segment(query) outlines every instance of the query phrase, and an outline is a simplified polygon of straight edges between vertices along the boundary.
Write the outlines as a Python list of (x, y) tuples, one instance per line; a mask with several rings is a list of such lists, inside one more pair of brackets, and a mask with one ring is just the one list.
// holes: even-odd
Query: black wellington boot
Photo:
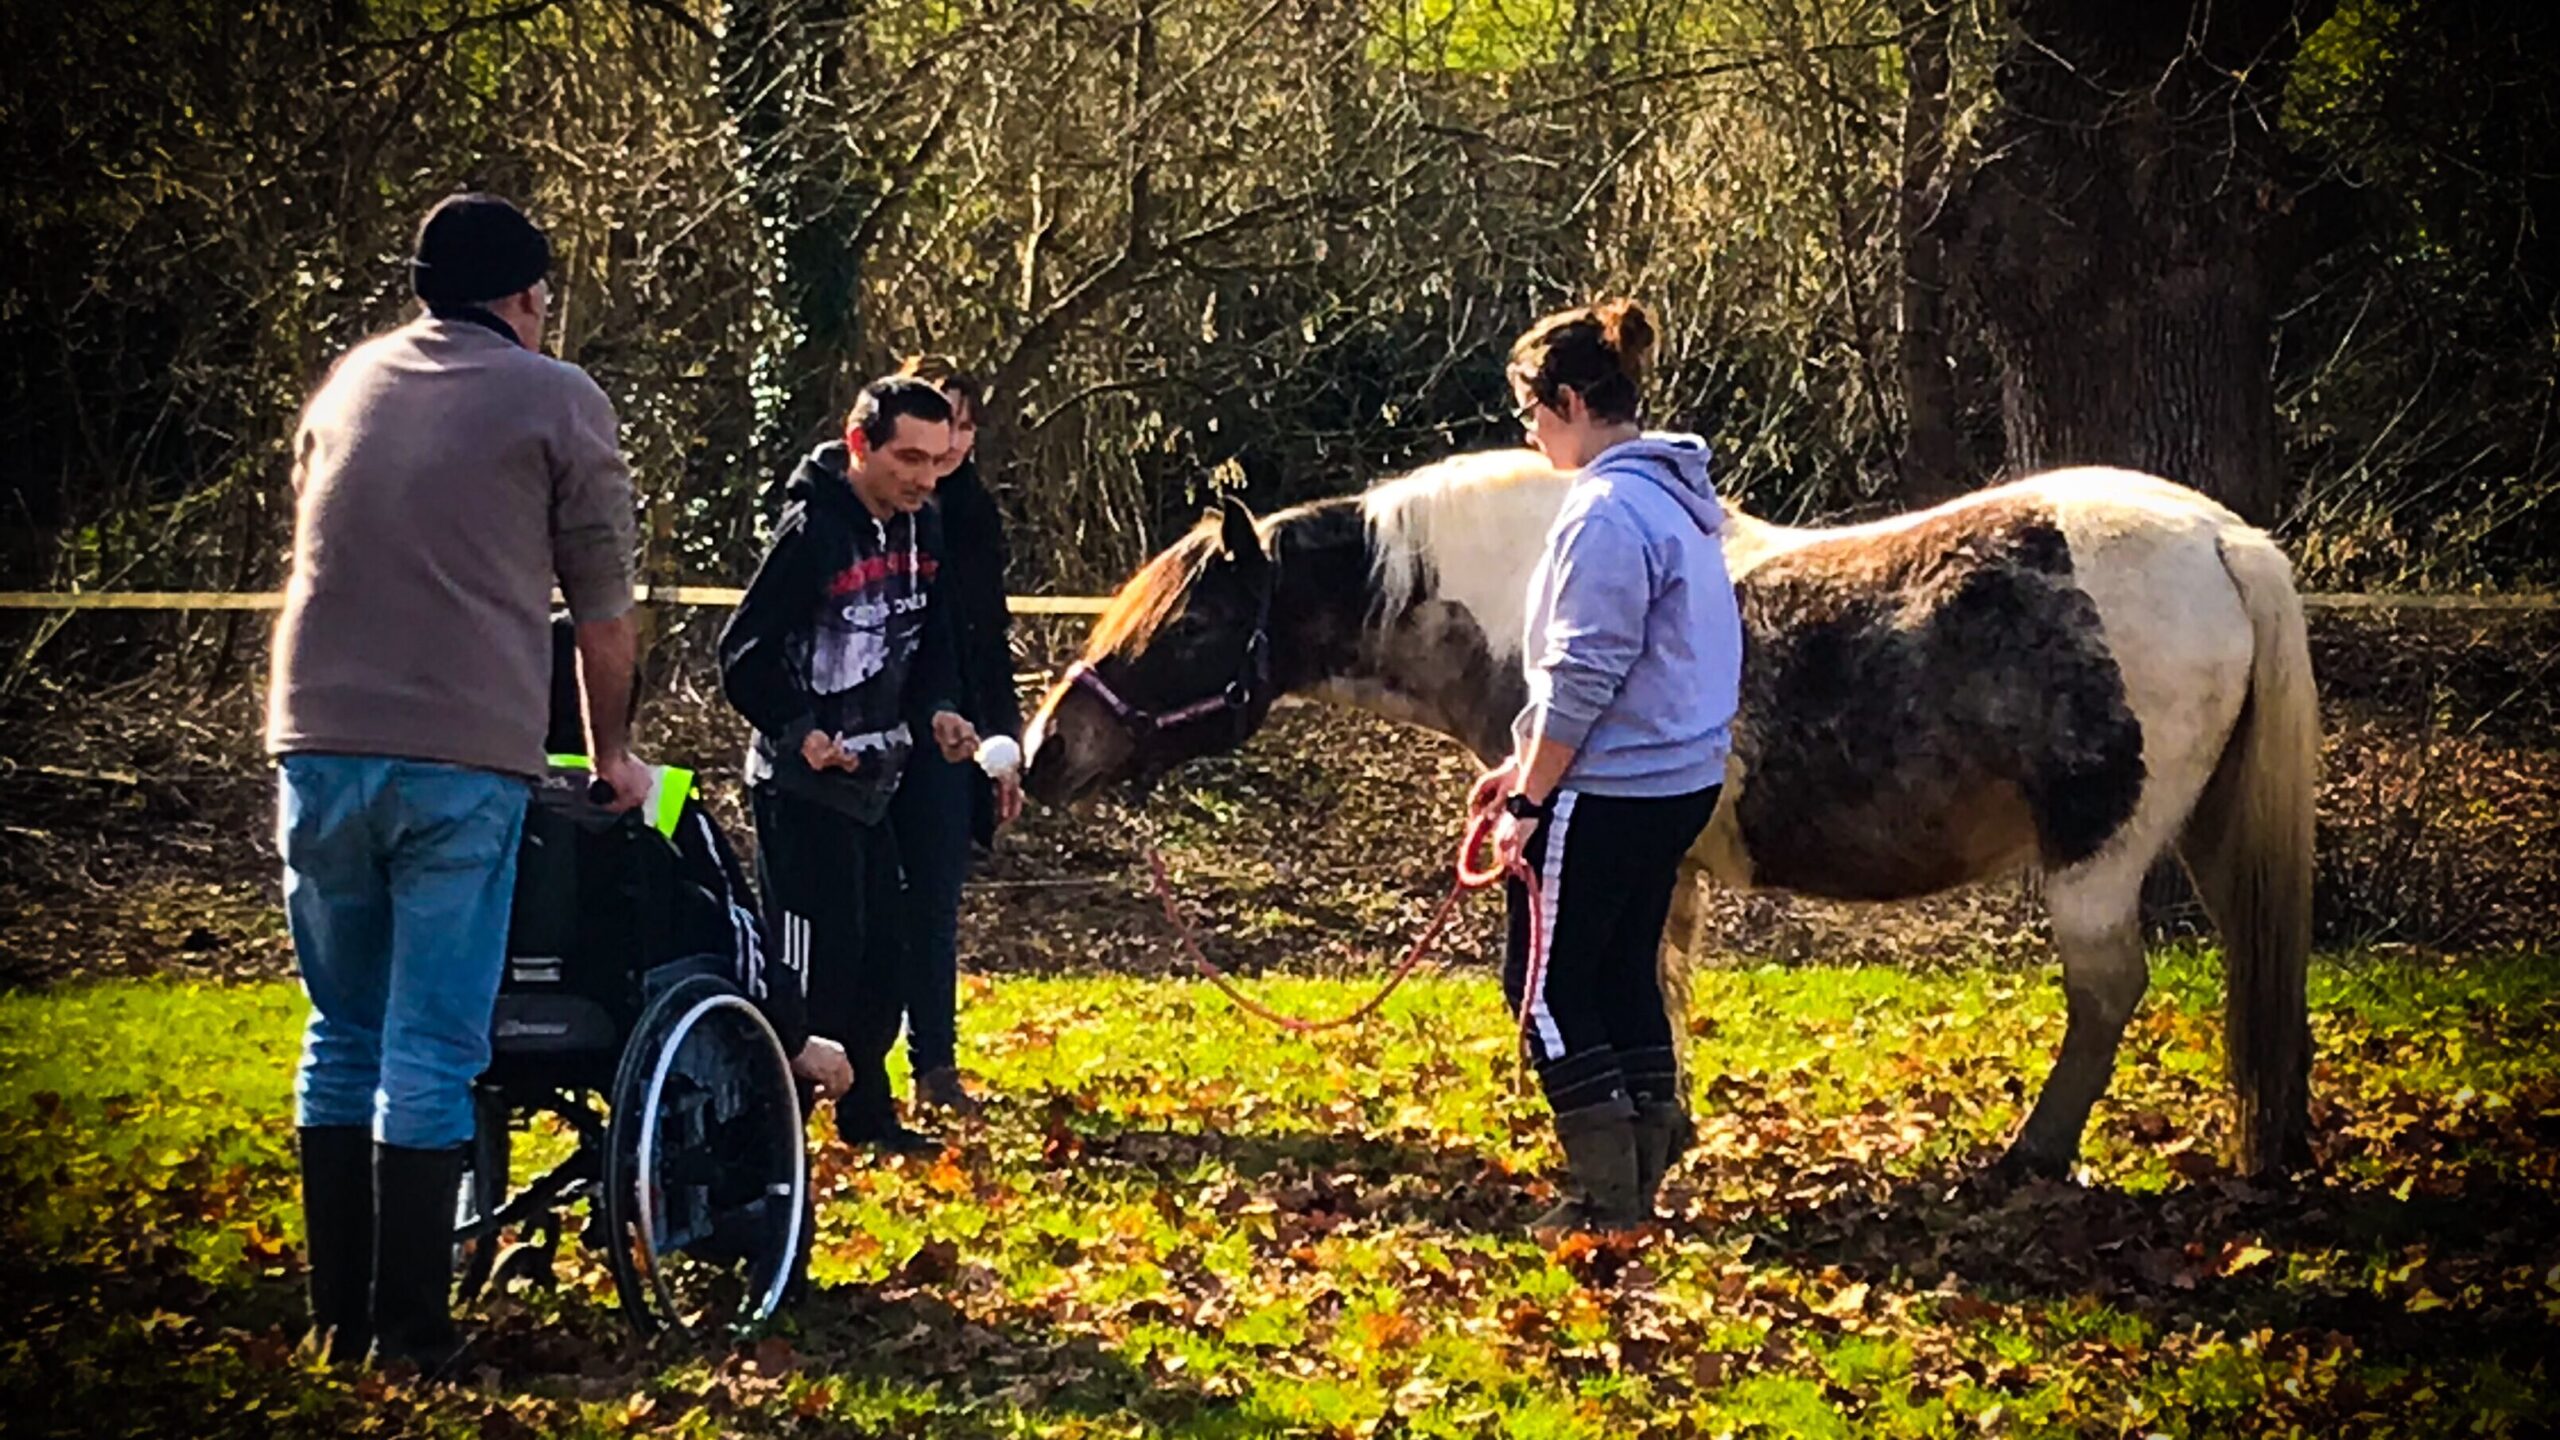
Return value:
[(374, 1357), (377, 1364), (406, 1363), (431, 1379), (447, 1371), (463, 1350), (451, 1313), (452, 1263), (457, 1194), (467, 1149), (421, 1150), (379, 1144), (373, 1152), (377, 1198), (373, 1286)]
[(371, 1344), (371, 1299), (375, 1206), (372, 1138), (368, 1126), (305, 1127), (298, 1131), (306, 1237), (307, 1287), (312, 1326), (306, 1345), (328, 1363), (362, 1362)]
[(1638, 1192), (1641, 1211), (1647, 1218), (1655, 1214), (1655, 1201), (1665, 1174), (1686, 1148), (1692, 1130), (1686, 1110), (1675, 1101), (1638, 1100), (1633, 1124), (1638, 1167)]

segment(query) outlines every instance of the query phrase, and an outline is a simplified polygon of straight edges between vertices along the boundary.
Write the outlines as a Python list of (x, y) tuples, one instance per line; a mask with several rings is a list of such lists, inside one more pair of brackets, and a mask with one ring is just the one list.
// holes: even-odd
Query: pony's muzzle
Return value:
[(1027, 759), (1023, 783), (1027, 795), (1047, 806), (1078, 804), (1133, 772), (1136, 759), (1135, 747), (1124, 727), (1097, 700), (1070, 686), (1053, 690), (1025, 732)]

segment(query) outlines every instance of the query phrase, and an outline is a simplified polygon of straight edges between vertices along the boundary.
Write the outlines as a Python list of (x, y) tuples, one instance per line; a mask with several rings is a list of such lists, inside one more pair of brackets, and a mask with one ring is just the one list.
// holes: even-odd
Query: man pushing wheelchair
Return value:
[[(477, 1152), (502, 982), (512, 995), (540, 989), (544, 956), (509, 941), (521, 861), (550, 828), (527, 797), (552, 772), (545, 745), (553, 584), (572, 623), (585, 764), (607, 817), (638, 811), (655, 797), (665, 811), (613, 823), (653, 832), (706, 892), (718, 870), (736, 949), (697, 956), (714, 974), (633, 976), (635, 1015), (605, 1007), (616, 1050), (611, 1093), (649, 1108), (603, 1147), (605, 1199), (635, 1209), (641, 1240), (677, 1238), (686, 1223), (673, 1207), (722, 1188), (678, 1169), (718, 1160), (741, 1113), (788, 1119), (785, 1146), (795, 1180), (806, 1178), (796, 1089), (859, 1099), (865, 1139), (914, 1143), (897, 1127), (879, 1064), (877, 1006), (894, 1032), (896, 999), (867, 990), (862, 941), (846, 939), (848, 899), (826, 897), (820, 871), (852, 843), (819, 817), (784, 835), (763, 836), (765, 892), (781, 905), (773, 933), (760, 932), (742, 877), (699, 807), (689, 811), (631, 751), (634, 507), (615, 416), (604, 392), (579, 368), (539, 353), (548, 306), (549, 240), (508, 202), (474, 193), (439, 202), (422, 221), (409, 264), (421, 315), (340, 357), (296, 427), (294, 554), (284, 607), (276, 625), (266, 747), (279, 763), (277, 832), (286, 911), (310, 1011), (295, 1087), (314, 1341), (330, 1359), (445, 1369), (461, 1350), (451, 1311), (456, 1200)], [(894, 779), (906, 735), (907, 672), (924, 642), (931, 555), (904, 490), (873, 503), (835, 467), (826, 523), (784, 521), (822, 542), (792, 549), (791, 585), (759, 577), (771, 602), (723, 644), (724, 676), (762, 735), (758, 755), (790, 772), (758, 787), (759, 813), (789, 832), (798, 808)], [(963, 759), (976, 738), (956, 715), (930, 715), (935, 741)], [(851, 1064), (832, 1038), (808, 1039), (802, 1015), (863, 1039)], [(499, 1049), (536, 1051), (545, 1022), (519, 1017)], [(711, 854), (710, 869), (683, 854), (688, 817)], [(783, 729), (806, 748), (782, 759), (769, 743)], [(859, 886), (861, 915), (879, 916), (876, 884)], [(772, 708), (797, 694), (809, 702), (789, 715)], [(863, 720), (860, 734), (818, 722)]]

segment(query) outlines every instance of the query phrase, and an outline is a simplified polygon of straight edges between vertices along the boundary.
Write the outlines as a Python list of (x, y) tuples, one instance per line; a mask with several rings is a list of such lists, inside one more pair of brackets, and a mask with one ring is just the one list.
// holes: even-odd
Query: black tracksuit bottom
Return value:
[(1524, 860), (1539, 879), (1539, 900), (1547, 941), (1546, 959), (1535, 993), (1526, 995), (1531, 918), (1529, 888), (1516, 878), (1506, 882), (1509, 928), (1504, 974), (1505, 993), (1516, 1016), (1526, 1002), (1527, 1044), (1551, 1108), (1559, 1115), (1623, 1095), (1637, 1102), (1678, 1100), (1674, 1042), (1656, 964), (1681, 861), (1714, 812), (1719, 786), (1688, 794), (1661, 798), (1619, 798), (1561, 790), (1524, 851)]
[(768, 951), (806, 977), (808, 1030), (842, 1044), (854, 1076), (852, 1088), (837, 1104), (839, 1130), (851, 1141), (875, 1136), (896, 1120), (886, 1061), (901, 1027), (907, 943), (901, 863), (895, 830), (886, 819), (871, 824), (768, 785), (756, 785), (750, 789), (758, 842), (758, 878), (768, 918)]

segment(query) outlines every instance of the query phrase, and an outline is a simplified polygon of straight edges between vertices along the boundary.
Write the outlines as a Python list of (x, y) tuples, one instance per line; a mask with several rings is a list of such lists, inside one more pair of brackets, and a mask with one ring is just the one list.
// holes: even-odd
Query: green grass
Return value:
[[(519, 1290), (481, 1308), (488, 1368), (465, 1385), (430, 1391), (311, 1369), (288, 1354), (299, 1255), (288, 1098), (302, 1005), (294, 987), (120, 982), (0, 996), (0, 1185), (10, 1257), (0, 1272), (0, 1429), (9, 1433), (887, 1435), (1437, 1436), (2526, 1433), (2556, 1419), (2544, 1353), (2560, 1353), (2560, 1246), (2550, 1232), (2560, 1140), (2560, 1017), (2538, 959), (2326, 962), (2314, 975), (2323, 1184), (2281, 1195), (2235, 1181), (2214, 1161), (2227, 1130), (2212, 957), (2166, 955), (2084, 1147), (2085, 1187), (1967, 1188), (2030, 1097), (2062, 1024), (2051, 977), (2008, 970), (1734, 969), (1698, 976), (1690, 1042), (1701, 1140), (1669, 1190), (1675, 1222), (1636, 1243), (1543, 1248), (1524, 1235), (1556, 1158), (1492, 985), (1478, 977), (1417, 979), (1369, 1025), (1314, 1042), (1274, 1033), (1193, 982), (1067, 977), (970, 986), (963, 1051), (999, 1106), (942, 1160), (881, 1165), (824, 1144), (815, 1295), (766, 1337), (645, 1352), (623, 1338), (598, 1266), (573, 1252), (559, 1293)], [(1286, 1011), (1334, 1012), (1359, 999), (1364, 984), (1271, 978), (1255, 992)]]

